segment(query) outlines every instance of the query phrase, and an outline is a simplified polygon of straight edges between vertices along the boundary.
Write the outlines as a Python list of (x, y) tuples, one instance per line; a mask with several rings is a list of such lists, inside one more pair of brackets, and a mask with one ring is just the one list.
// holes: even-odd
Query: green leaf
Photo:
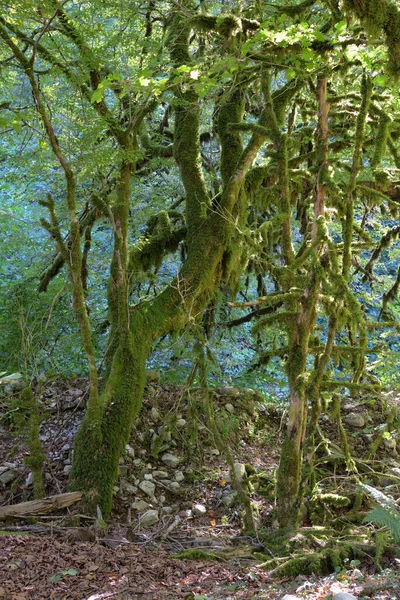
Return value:
[(62, 578), (61, 574), (56, 574), (58, 575), (55, 575), (49, 578), (49, 580), (51, 583), (55, 583), (61, 580)]
[(63, 572), (63, 575), (69, 575), (74, 576), (78, 574), (78, 570), (74, 569), (75, 568), (71, 568)]

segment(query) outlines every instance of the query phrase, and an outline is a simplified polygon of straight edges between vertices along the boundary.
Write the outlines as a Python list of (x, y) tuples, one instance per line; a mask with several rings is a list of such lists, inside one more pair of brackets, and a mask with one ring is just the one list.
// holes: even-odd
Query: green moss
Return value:
[(29, 419), (23, 424), (22, 429), (27, 431), (28, 436), (27, 443), (29, 454), (25, 459), (25, 464), (32, 470), (34, 491), (34, 496), (36, 500), (44, 497), (43, 465), (46, 458), (42, 448), (42, 444), (39, 437), (40, 431), (41, 415), (38, 403), (34, 396), (32, 389), (29, 385), (21, 391), (19, 401), (23, 414)]

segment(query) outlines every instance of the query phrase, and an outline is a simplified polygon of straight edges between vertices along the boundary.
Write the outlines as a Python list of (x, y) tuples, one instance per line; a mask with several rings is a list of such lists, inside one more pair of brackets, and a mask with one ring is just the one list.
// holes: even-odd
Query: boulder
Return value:
[(150, 481), (146, 480), (144, 480), (140, 482), (138, 487), (147, 495), (153, 499), (154, 495), (156, 487), (154, 483)]
[(161, 461), (169, 467), (174, 468), (178, 466), (181, 461), (181, 459), (175, 455), (174, 455), (170, 453), (166, 453), (161, 457)]
[(159, 518), (159, 514), (157, 510), (150, 509), (141, 515), (140, 520), (140, 525), (144, 527), (153, 525), (158, 522)]
[(349, 414), (343, 418), (343, 422), (350, 426), (351, 427), (361, 428), (365, 426), (366, 424), (366, 420), (364, 416), (360, 413), (353, 413), (349, 413)]

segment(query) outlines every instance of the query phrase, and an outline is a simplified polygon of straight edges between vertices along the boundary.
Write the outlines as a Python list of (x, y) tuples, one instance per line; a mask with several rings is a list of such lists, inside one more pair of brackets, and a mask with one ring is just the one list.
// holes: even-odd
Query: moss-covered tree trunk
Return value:
[[(73, 468), (71, 473), (70, 488), (86, 491), (89, 506), (100, 505), (104, 516), (108, 516), (111, 510), (113, 488), (118, 472), (119, 459), (129, 438), (133, 420), (140, 410), (145, 382), (145, 361), (154, 342), (162, 336), (180, 329), (203, 311), (225, 274), (226, 252), (232, 254), (232, 241), (239, 200), (244, 180), (266, 136), (259, 133), (253, 134), (244, 150), (240, 147), (224, 170), (224, 183), (217, 211), (213, 210), (201, 168), (200, 139), (200, 104), (198, 94), (188, 85), (183, 91), (178, 84), (176, 90), (174, 152), (186, 194), (187, 256), (177, 277), (165, 290), (152, 300), (127, 310), (129, 283), (126, 278), (126, 236), (125, 231), (129, 191), (127, 171), (121, 174), (121, 187), (118, 201), (122, 206), (114, 212), (114, 227), (115, 245), (110, 284), (110, 296), (114, 322), (113, 330), (118, 332), (118, 343), (112, 361), (109, 376), (101, 398), (100, 419), (100, 436), (97, 440), (91, 436), (91, 420), (86, 416), (75, 438)], [(193, 2), (185, 2), (184, 10), (179, 8), (172, 12), (167, 44), (175, 67), (191, 64), (192, 59), (189, 52), (190, 22), (187, 11), (194, 9)], [(228, 120), (219, 132), (223, 156), (227, 156), (232, 139), (227, 133)], [(242, 117), (240, 109), (232, 114), (232, 121)], [(239, 94), (238, 101), (243, 102)]]
[(318, 83), (319, 112), (315, 146), (316, 150), (316, 182), (314, 190), (314, 218), (311, 235), (311, 243), (313, 250), (311, 257), (312, 265), (307, 283), (300, 301), (300, 305), (295, 323), (289, 330), (289, 354), (287, 364), (288, 382), (290, 391), (288, 421), (286, 433), (282, 448), (277, 478), (277, 500), (278, 518), (280, 527), (295, 527), (297, 523), (299, 505), (298, 505), (303, 458), (303, 447), (307, 425), (308, 404), (307, 385), (307, 360), (309, 349), (309, 342), (315, 326), (320, 286), (320, 254), (323, 248), (326, 181), (328, 174), (327, 168), (328, 148), (328, 119), (327, 82), (325, 77), (320, 77)]

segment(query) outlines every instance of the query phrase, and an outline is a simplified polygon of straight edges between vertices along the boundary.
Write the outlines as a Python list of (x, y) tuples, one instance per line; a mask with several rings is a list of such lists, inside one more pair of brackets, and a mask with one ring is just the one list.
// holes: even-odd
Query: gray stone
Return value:
[(142, 465), (143, 463), (144, 462), (140, 459), (138, 458), (133, 460), (133, 464), (138, 467)]
[(178, 482), (174, 481), (175, 482), (171, 482), (168, 487), (170, 491), (175, 492), (179, 491), (181, 488), (180, 484)]
[(178, 483), (179, 482), (183, 481), (185, 477), (182, 471), (177, 471), (175, 474), (175, 479)]
[(232, 507), (238, 503), (238, 496), (236, 492), (234, 491), (230, 491), (224, 493), (221, 499), (222, 503), (229, 508)]
[(242, 481), (244, 478), (246, 474), (245, 464), (241, 463), (235, 463), (234, 466), (234, 473), (236, 477), (239, 481)]
[(30, 471), (24, 483), (25, 487), (31, 487), (33, 484), (33, 473), (31, 472)]
[(128, 473), (129, 469), (127, 465), (120, 465), (119, 468), (119, 472), (120, 476), (124, 477), (128, 475)]
[(168, 472), (161, 470), (156, 470), (154, 471), (153, 472), (153, 477), (157, 477), (161, 479), (165, 479), (168, 478)]
[(138, 488), (127, 481), (126, 480), (122, 480), (121, 483), (121, 490), (125, 491), (129, 494), (135, 494), (138, 492)]
[(228, 413), (232, 414), (236, 411), (235, 410), (234, 406), (230, 403), (226, 403), (225, 405), (225, 409)]
[(177, 420), (176, 425), (177, 427), (181, 429), (185, 427), (186, 425), (186, 420), (182, 418), (181, 418)]
[(154, 495), (156, 487), (154, 483), (150, 481), (145, 480), (139, 483), (139, 488), (147, 495), (153, 499)]
[(150, 509), (141, 515), (140, 520), (140, 524), (145, 527), (153, 525), (158, 522), (159, 518), (159, 514), (157, 510)]
[(63, 473), (67, 475), (69, 475), (69, 473), (70, 473), (72, 469), (72, 465), (67, 464), (67, 465), (64, 466)]
[(144, 474), (144, 479), (148, 481), (149, 481), (153, 480), (153, 476), (150, 472), (149, 474)]
[(280, 600), (300, 600), (300, 597), (298, 596), (293, 595), (289, 594), (287, 594)]
[(207, 510), (205, 506), (201, 504), (195, 504), (193, 507), (192, 512), (194, 516), (204, 516), (207, 514)]
[(162, 505), (166, 500), (166, 497), (164, 495), (160, 495), (159, 497), (159, 501)]
[(165, 506), (164, 508), (163, 506), (163, 510), (165, 514), (171, 514), (173, 512), (173, 508), (168, 506)]
[(126, 444), (125, 449), (127, 455), (132, 459), (136, 458), (135, 457), (135, 452), (133, 448), (128, 444)]
[(394, 451), (396, 448), (396, 440), (392, 437), (390, 438), (384, 438), (383, 441), (384, 446), (386, 450), (390, 451)]
[(332, 598), (332, 600), (358, 600), (356, 599), (358, 598), (353, 595), (346, 592), (342, 592), (335, 594)]
[(13, 469), (8, 469), (7, 467), (0, 476), (0, 482), (6, 485), (12, 482), (18, 475), (17, 471)]
[(152, 407), (151, 412), (151, 416), (154, 421), (158, 421), (160, 418), (160, 414), (156, 407)]
[(353, 427), (361, 428), (365, 426), (366, 422), (365, 418), (362, 414), (358, 413), (349, 413), (348, 415), (343, 418), (344, 424), (345, 423), (350, 426)]
[(137, 500), (131, 504), (131, 508), (140, 512), (147, 510), (150, 506), (148, 503), (142, 500)]
[(161, 457), (161, 461), (168, 466), (172, 468), (176, 468), (179, 464), (181, 461), (181, 459), (175, 455), (168, 453), (166, 453)]

